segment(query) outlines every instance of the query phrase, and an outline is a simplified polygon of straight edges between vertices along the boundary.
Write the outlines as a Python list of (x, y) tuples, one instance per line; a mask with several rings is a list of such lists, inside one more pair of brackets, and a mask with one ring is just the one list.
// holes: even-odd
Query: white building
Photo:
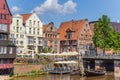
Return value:
[(17, 54), (26, 53), (26, 50), (25, 52), (26, 47), (25, 40), (26, 40), (25, 33), (25, 27), (23, 25), (23, 20), (21, 19), (23, 19), (21, 15), (17, 14), (18, 15), (13, 15), (12, 18), (12, 24), (10, 26), (10, 38), (12, 41), (12, 42), (16, 44), (17, 48)]
[[(23, 42), (24, 49), (23, 49), (25, 54), (26, 53), (33, 55), (34, 54), (38, 54), (40, 51), (42, 47), (42, 23), (38, 16), (37, 17), (36, 13), (32, 13), (28, 14), (22, 14), (21, 17), (14, 17), (13, 15), (13, 22), (12, 20), (13, 24), (12, 22), (10, 30), (11, 38), (11, 39), (14, 43), (14, 38), (17, 43), (17, 39), (18, 40), (23, 40)], [(17, 35), (19, 32), (19, 36), (20, 34), (24, 35), (24, 38), (20, 37), (19, 38), (15, 36), (12, 35)], [(21, 25), (20, 26), (18, 29), (17, 25)], [(17, 44), (15, 45), (19, 46)], [(19, 30), (18, 32), (16, 31)], [(18, 23), (19, 22), (21, 23)]]

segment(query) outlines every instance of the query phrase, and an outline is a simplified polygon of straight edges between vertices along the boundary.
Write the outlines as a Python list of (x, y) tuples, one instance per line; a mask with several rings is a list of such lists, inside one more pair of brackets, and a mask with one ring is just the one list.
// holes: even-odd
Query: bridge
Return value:
[(83, 62), (85, 68), (95, 69), (103, 67), (105, 67), (107, 71), (114, 71), (114, 73), (120, 75), (120, 55), (116, 55), (110, 54), (112, 55), (97, 55), (99, 56), (93, 55), (94, 56), (90, 55), (82, 56)]
[(120, 60), (120, 55), (108, 55), (96, 56), (92, 55), (94, 56), (90, 55), (88, 56), (82, 56), (83, 59), (94, 59), (99, 60), (97, 59), (102, 60), (106, 59), (109, 60)]

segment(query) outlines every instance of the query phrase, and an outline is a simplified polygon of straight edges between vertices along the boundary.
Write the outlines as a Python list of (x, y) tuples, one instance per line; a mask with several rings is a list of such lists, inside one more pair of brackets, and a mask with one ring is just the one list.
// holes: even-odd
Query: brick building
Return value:
[[(112, 29), (118, 32), (120, 32), (120, 23), (118, 22), (110, 22), (110, 25)], [(94, 34), (94, 26), (97, 21), (91, 21), (93, 22), (89, 22), (90, 28), (93, 34), (92, 37)], [(103, 54), (103, 50), (99, 48), (97, 48), (97, 52), (95, 53), (99, 54)], [(106, 50), (105, 53), (106, 54), (113, 54), (113, 50), (111, 48), (110, 50)]]
[(58, 33), (56, 28), (55, 27), (53, 22), (50, 23), (46, 25), (43, 25), (43, 48), (49, 48), (47, 47), (51, 48), (52, 52), (59, 52), (59, 47), (60, 43), (59, 38), (59, 33)]
[(76, 51), (82, 54), (84, 54), (89, 51), (89, 48), (92, 44), (92, 34), (91, 30), (89, 26), (88, 20), (86, 19), (82, 19), (84, 20), (73, 20), (66, 22), (61, 23), (60, 28), (59, 27), (58, 31), (60, 34), (60, 52), (69, 51)]
[(11, 74), (13, 71), (13, 60), (15, 59), (16, 53), (16, 49), (15, 45), (10, 42), (9, 37), (9, 33), (11, 21), (11, 15), (10, 11), (8, 7), (8, 5), (6, 1), (7, 0), (0, 0), (0, 75)]

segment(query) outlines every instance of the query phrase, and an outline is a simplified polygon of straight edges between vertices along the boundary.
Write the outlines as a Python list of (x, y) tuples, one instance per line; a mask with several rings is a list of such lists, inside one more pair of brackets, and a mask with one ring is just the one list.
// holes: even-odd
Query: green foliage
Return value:
[(53, 50), (49, 47), (47, 48), (42, 48), (41, 53), (48, 53), (52, 51)]
[(120, 33), (117, 32), (111, 28), (110, 23), (110, 19), (105, 15), (103, 15), (101, 19), (100, 17), (97, 23), (96, 22), (94, 26), (95, 26), (94, 34), (93, 38), (93, 42), (96, 48), (97, 47), (98, 47), (104, 50), (104, 51), (108, 49), (112, 49), (115, 50), (115, 51), (120, 49), (120, 45), (119, 47), (120, 43), (120, 34), (119, 36)]

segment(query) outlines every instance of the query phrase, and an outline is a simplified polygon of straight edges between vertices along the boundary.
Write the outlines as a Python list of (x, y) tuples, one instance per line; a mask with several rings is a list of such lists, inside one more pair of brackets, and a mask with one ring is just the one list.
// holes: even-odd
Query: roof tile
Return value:
[(60, 40), (64, 40), (68, 39), (64, 36), (66, 36), (66, 33), (67, 29), (71, 29), (69, 30), (73, 29), (74, 32), (75, 30), (75, 32), (72, 38), (70, 39), (73, 40), (77, 40), (79, 34), (83, 26), (83, 25), (87, 19), (82, 19), (84, 20), (74, 20), (67, 22), (65, 22), (61, 23), (60, 28), (59, 27), (58, 31), (60, 34)]

